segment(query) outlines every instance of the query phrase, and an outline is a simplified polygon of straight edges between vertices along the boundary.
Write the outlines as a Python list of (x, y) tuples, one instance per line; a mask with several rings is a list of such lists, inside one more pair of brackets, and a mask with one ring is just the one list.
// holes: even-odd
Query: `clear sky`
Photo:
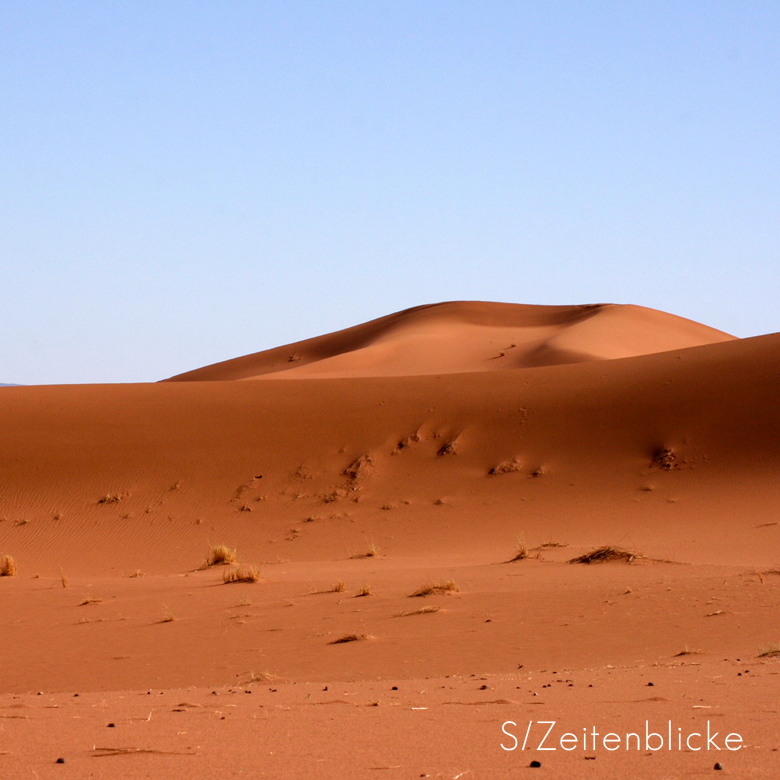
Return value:
[(2, 0), (0, 18), (0, 382), (33, 383), (152, 381), (199, 366), (348, 326), (414, 305), (461, 298), (551, 304), (598, 302), (636, 303), (677, 313), (744, 337), (780, 330), (780, 4), (775, 0), (544, 1), (374, 0), (141, 1)]

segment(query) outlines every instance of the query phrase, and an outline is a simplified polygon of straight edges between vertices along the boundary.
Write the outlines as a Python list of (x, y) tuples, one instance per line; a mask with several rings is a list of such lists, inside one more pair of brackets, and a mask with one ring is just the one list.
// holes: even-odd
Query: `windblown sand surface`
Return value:
[[(696, 777), (710, 773), (717, 760), (735, 777), (777, 777), (780, 772), (779, 662), (771, 650), (780, 640), (780, 408), (780, 334), (742, 340), (678, 317), (634, 306), (538, 307), (506, 304), (456, 303), (413, 309), (341, 332), (218, 364), (158, 384), (2, 388), (0, 396), (0, 554), (13, 555), (19, 575), (0, 578), (0, 777), (10, 777), (356, 777), (509, 778), (537, 759), (551, 777)], [(741, 751), (502, 751), (501, 723), (556, 720), (571, 731), (642, 731), (646, 720), (693, 729), (706, 722), (744, 737)], [(200, 568), (212, 546), (226, 544), (244, 567), (257, 566), (260, 582), (224, 584), (234, 565)], [(587, 565), (567, 562), (601, 545), (631, 551), (625, 560)], [(425, 585), (449, 586), (414, 598)]]

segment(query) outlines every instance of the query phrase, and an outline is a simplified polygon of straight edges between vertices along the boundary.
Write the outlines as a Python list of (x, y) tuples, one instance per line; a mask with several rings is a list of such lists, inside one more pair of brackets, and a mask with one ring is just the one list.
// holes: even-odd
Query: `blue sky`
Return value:
[(746, 337), (780, 330), (780, 5), (776, 2), (502, 2), (498, 1), (286, 2), (52, 2), (3, 0), (0, 11), (0, 381), (27, 383), (152, 381), (198, 366), (348, 326), (414, 305), (458, 298), (551, 304), (598, 302), (636, 303), (673, 312)]

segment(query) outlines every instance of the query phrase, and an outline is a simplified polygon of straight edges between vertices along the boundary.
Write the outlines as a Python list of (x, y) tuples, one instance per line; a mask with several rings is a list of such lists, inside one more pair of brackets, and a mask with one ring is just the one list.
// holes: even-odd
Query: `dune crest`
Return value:
[(343, 330), (214, 364), (172, 377), (168, 381), (215, 381), (256, 379), (272, 377), (294, 379), (432, 375), (494, 371), (625, 358), (733, 340), (733, 336), (688, 319), (640, 306), (609, 304), (550, 306), (482, 302), (450, 302), (416, 307)]

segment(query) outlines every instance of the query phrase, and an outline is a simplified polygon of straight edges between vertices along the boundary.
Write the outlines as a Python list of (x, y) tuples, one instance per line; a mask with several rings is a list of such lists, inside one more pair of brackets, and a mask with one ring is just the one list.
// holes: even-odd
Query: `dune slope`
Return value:
[(628, 357), (731, 340), (733, 336), (686, 319), (655, 310), (629, 305), (540, 306), (478, 302), (452, 302), (416, 307), (337, 332), (212, 365), (173, 377), (172, 381), (211, 381), (261, 378), (273, 374), (275, 378), (402, 376), (491, 371)]

